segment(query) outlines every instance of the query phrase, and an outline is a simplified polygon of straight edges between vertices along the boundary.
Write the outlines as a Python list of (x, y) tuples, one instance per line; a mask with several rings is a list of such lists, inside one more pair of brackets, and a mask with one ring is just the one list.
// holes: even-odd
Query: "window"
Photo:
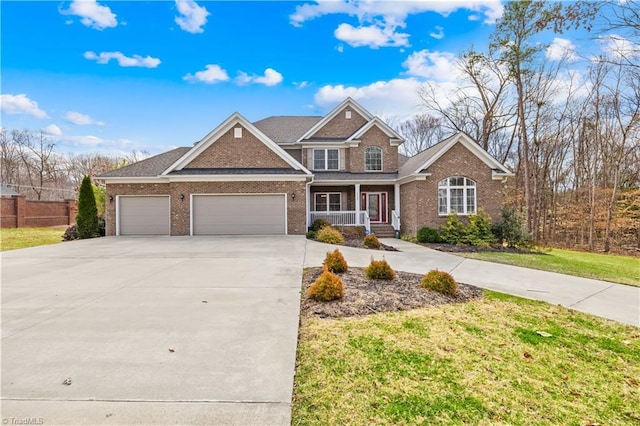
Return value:
[(438, 185), (438, 211), (439, 215), (447, 215), (453, 212), (463, 215), (476, 214), (476, 183), (472, 180), (464, 177), (456, 176), (441, 180)]
[(365, 151), (365, 171), (382, 171), (382, 149), (379, 147), (367, 147)]
[(341, 211), (341, 193), (315, 193), (315, 211)]
[(339, 170), (339, 149), (313, 149), (313, 168), (316, 170)]

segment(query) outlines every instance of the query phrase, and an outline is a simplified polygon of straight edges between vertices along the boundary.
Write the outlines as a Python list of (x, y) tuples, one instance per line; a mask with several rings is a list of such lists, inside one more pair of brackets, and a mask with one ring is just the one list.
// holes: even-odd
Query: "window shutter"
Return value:
[(312, 148), (308, 148), (306, 151), (307, 155), (307, 167), (309, 170), (313, 170), (313, 150)]
[(341, 148), (340, 151), (340, 170), (345, 170), (346, 168), (346, 163), (345, 165), (346, 160), (345, 157), (346, 157), (344, 148)]

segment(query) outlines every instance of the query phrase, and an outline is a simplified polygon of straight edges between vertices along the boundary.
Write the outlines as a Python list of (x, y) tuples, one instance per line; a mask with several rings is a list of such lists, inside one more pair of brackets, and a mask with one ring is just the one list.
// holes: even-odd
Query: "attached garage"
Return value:
[(286, 194), (240, 194), (236, 195), (226, 194), (208, 195), (193, 195), (191, 201), (192, 205), (191, 212), (192, 235), (279, 235), (286, 234)]
[(117, 196), (116, 226), (118, 231), (116, 235), (170, 235), (171, 224), (170, 221), (170, 196)]

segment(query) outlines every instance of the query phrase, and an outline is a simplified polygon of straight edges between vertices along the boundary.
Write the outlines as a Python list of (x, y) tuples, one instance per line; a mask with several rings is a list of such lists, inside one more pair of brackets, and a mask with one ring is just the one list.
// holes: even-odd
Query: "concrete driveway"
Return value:
[[(2, 417), (10, 424), (19, 424), (22, 419), (42, 419), (43, 424), (289, 424), (298, 326), (300, 281), (305, 248), (305, 237), (205, 237), (101, 238), (2, 253)], [(62, 384), (69, 377), (71, 385)]]

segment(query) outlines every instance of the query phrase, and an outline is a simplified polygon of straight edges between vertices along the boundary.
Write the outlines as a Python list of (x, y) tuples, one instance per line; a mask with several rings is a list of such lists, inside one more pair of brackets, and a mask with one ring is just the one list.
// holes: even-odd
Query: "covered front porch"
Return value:
[(389, 225), (396, 231), (400, 231), (400, 202), (399, 197), (400, 193), (399, 184), (376, 185), (355, 183), (355, 184), (332, 185), (318, 184), (309, 186), (307, 199), (309, 203), (308, 210), (308, 227), (317, 219), (324, 219), (333, 225), (342, 226), (363, 226), (367, 232), (371, 232), (372, 226)]

